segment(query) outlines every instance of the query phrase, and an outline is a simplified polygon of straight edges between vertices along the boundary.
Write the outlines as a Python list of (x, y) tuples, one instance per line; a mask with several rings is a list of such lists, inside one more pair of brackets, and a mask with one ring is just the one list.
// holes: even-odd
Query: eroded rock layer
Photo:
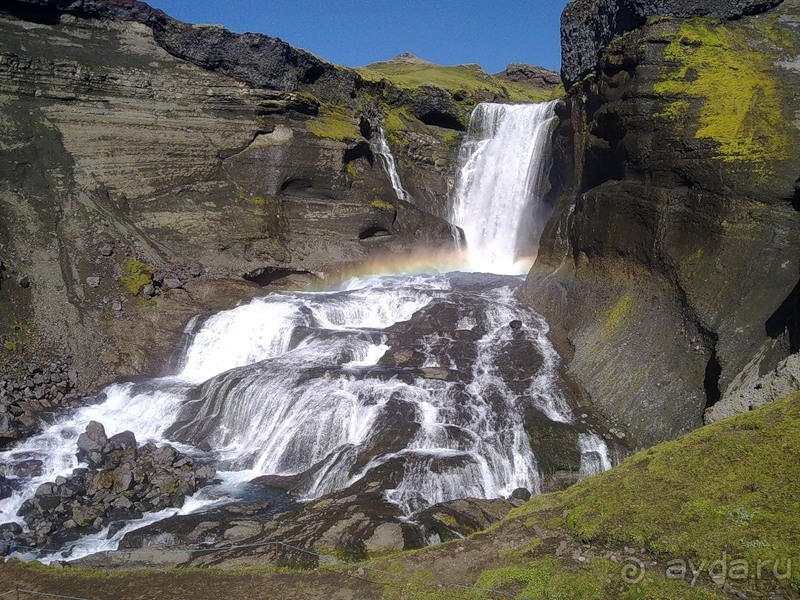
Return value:
[[(800, 3), (788, 0), (781, 3), (725, 3), (725, 10), (713, 8), (705, 18), (679, 18), (696, 14), (658, 5), (647, 15), (667, 15), (641, 22), (613, 41), (604, 33), (591, 38), (603, 51), (596, 68), (591, 61), (589, 77), (571, 87), (555, 142), (558, 168), (552, 173), (556, 211), (544, 234), (539, 258), (528, 280), (527, 298), (548, 317), (563, 352), (571, 357), (570, 370), (605, 415), (630, 431), (639, 446), (671, 438), (702, 424), (704, 410), (751, 379), (769, 371), (799, 346), (797, 288), (800, 277), (798, 180), (800, 159), (792, 149), (798, 144), (798, 111)], [(565, 12), (565, 68), (570, 68), (571, 44), (578, 43), (584, 2), (573, 2)], [(630, 9), (630, 2), (604, 3), (612, 12)], [(577, 78), (565, 72), (567, 85)]]

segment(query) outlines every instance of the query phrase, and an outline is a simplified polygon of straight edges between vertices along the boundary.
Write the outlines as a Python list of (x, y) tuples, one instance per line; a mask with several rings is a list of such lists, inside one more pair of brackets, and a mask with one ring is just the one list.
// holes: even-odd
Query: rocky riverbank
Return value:
[(20, 546), (36, 552), (37, 548), (52, 550), (82, 535), (99, 532), (107, 527), (111, 536), (128, 520), (140, 518), (147, 512), (182, 506), (184, 500), (213, 479), (216, 473), (211, 464), (201, 464), (168, 445), (138, 444), (133, 433), (128, 430), (107, 438), (103, 424), (92, 421), (78, 439), (77, 459), (88, 466), (75, 469), (72, 474), (40, 485), (32, 499), (25, 501), (18, 513), (24, 520), (27, 532), (16, 523), (0, 525), (6, 553)]

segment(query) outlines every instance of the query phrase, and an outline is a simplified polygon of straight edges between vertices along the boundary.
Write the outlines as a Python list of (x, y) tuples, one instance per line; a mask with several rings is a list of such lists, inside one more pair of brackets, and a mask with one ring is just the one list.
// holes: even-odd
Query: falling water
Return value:
[(374, 145), (374, 149), (389, 178), (397, 198), (410, 203), (414, 203), (413, 197), (405, 190), (403, 186), (396, 168), (396, 163), (390, 147), (387, 141), (385, 130), (381, 127), (378, 131), (377, 139)]
[(472, 113), (467, 134), (459, 155), (457, 179), (451, 202), (451, 221), (465, 232), (469, 255), (469, 263), (472, 270), (497, 273), (520, 274), (527, 271), (536, 253), (539, 238), (550, 212), (543, 202), (549, 164), (550, 132), (556, 121), (555, 111), (556, 101), (542, 104), (512, 105), (487, 103), (479, 104)]
[[(34, 459), (42, 462), (40, 475), (16, 477), (16, 492), (0, 502), (0, 522), (16, 520), (19, 507), (42, 483), (70, 474), (77, 465), (76, 440), (91, 419), (103, 423), (109, 435), (130, 429), (140, 441), (170, 442), (185, 452), (215, 461), (221, 482), (200, 491), (181, 508), (184, 513), (236, 498), (238, 486), (260, 476), (292, 477), (298, 497), (310, 500), (372, 477), (384, 483), (385, 496), (409, 515), (439, 502), (466, 497), (491, 498), (508, 495), (517, 488), (541, 492), (540, 475), (526, 428), (526, 413), (577, 429), (582, 476), (611, 467), (604, 441), (578, 425), (558, 386), (559, 358), (548, 340), (545, 320), (515, 299), (519, 277), (464, 273), (446, 275), (409, 275), (352, 280), (339, 289), (326, 292), (273, 293), (242, 306), (191, 322), (175, 375), (108, 386), (103, 403), (80, 409), (0, 455), (6, 473), (14, 479), (16, 465)], [(538, 227), (534, 201), (543, 176), (544, 146), (553, 107), (549, 104), (532, 106), (482, 105), (475, 111), (462, 155), (459, 193), (452, 209), (466, 232), (472, 253), (485, 252), (488, 270), (509, 270)], [(152, 514), (106, 539), (107, 530), (80, 540), (71, 557), (114, 547), (126, 532), (175, 512)], [(405, 195), (387, 145), (383, 156), (399, 198)], [(397, 363), (393, 350), (410, 358), (408, 363)], [(503, 152), (516, 143), (518, 154)], [(378, 142), (386, 146), (382, 130)]]

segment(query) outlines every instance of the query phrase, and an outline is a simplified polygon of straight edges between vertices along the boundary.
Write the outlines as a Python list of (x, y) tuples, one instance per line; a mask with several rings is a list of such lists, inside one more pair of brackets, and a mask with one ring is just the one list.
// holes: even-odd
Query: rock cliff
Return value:
[(704, 411), (772, 369), (800, 346), (798, 293), (800, 276), (798, 179), (800, 159), (797, 154), (800, 69), (800, 2), (728, 2), (696, 3), (587, 2), (576, 0), (564, 11), (564, 81), (570, 92), (555, 139), (556, 168), (552, 175), (556, 210), (544, 233), (539, 258), (528, 279), (527, 298), (546, 315), (574, 376), (604, 415), (629, 431), (640, 447), (670, 438), (702, 424)]
[[(75, 374), (75, 391), (81, 394), (119, 377), (158, 372), (192, 314), (226, 307), (259, 293), (259, 285), (309, 285), (345, 265), (386, 253), (405, 253), (421, 247), (451, 248), (450, 226), (428, 213), (442, 214), (448, 176), (469, 109), (478, 101), (538, 92), (541, 85), (495, 79), (479, 70), (460, 80), (437, 81), (420, 90), (380, 73), (365, 74), (332, 64), (274, 38), (256, 34), (237, 35), (219, 27), (187, 25), (135, 0), (13, 0), (0, 5), (0, 313), (0, 366), (14, 386), (43, 365), (66, 362)], [(384, 123), (402, 160), (403, 175), (419, 198), (417, 206), (399, 201), (372, 150), (375, 128)], [(37, 404), (31, 414), (47, 409)]]

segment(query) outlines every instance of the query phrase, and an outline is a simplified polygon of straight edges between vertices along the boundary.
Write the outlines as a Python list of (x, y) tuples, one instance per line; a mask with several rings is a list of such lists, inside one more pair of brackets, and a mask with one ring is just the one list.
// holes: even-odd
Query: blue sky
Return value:
[(407, 52), (440, 64), (478, 63), (490, 73), (502, 71), (509, 62), (525, 62), (559, 70), (560, 62), (559, 17), (568, 0), (498, 0), (492, 2), (473, 0), (394, 0), (390, 1), (340, 0), (151, 0), (149, 4), (184, 22), (221, 24), (238, 33), (250, 31), (277, 37), (338, 64), (359, 66)]

